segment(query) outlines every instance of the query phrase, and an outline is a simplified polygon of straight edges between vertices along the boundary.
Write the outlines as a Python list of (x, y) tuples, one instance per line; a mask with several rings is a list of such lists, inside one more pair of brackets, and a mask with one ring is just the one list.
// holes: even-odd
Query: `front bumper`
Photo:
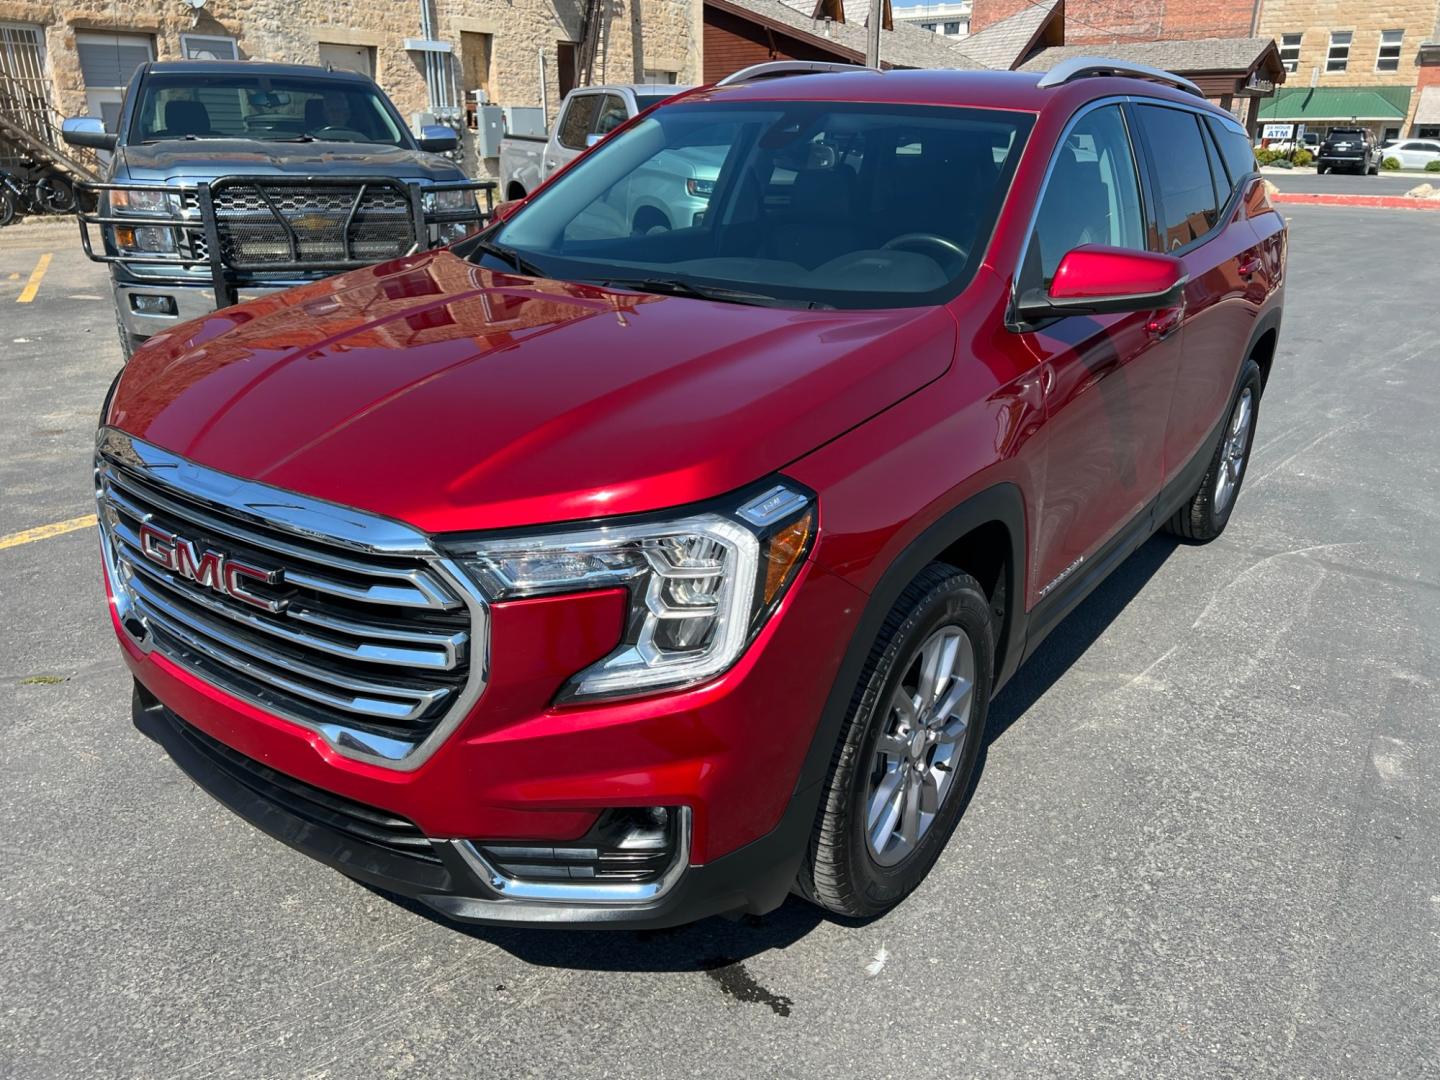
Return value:
[[(114, 301), (120, 321), (127, 332), (141, 338), (148, 338), (181, 323), (203, 317), (217, 310), (214, 289), (208, 281), (192, 285), (160, 280), (149, 282), (123, 280), (117, 276), (113, 282)], [(155, 314), (137, 311), (134, 300), (136, 296), (169, 298), (175, 314)], [(299, 280), (273, 286), (247, 289), (239, 299), (246, 300), (290, 288), (304, 281)]]
[(507, 895), (508, 884), (487, 870), (466, 841), (428, 839), (414, 826), (286, 777), (234, 751), (189, 725), (137, 683), (131, 711), (136, 727), (159, 744), (196, 783), (225, 806), (275, 838), (365, 884), (419, 902), (450, 920), (491, 924), (583, 924), (652, 929), (683, 924), (719, 913), (744, 912), (763, 914), (782, 904), (795, 877), (813, 818), (818, 790), (793, 797), (779, 823), (767, 835), (703, 867), (689, 863), (689, 812), (683, 816), (683, 843), (674, 867), (651, 898), (621, 903), (562, 896), (534, 900)]

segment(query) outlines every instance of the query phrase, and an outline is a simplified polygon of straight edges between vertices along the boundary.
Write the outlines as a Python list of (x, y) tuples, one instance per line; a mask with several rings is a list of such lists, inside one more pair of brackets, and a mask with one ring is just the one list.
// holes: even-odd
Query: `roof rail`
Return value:
[(1168, 85), (1203, 98), (1205, 94), (1195, 83), (1162, 69), (1139, 63), (1093, 56), (1080, 56), (1065, 59), (1041, 76), (1036, 84), (1038, 88), (1048, 88), (1062, 85), (1083, 77), (1111, 75), (1146, 79)]
[(811, 74), (878, 70), (860, 65), (834, 62), (798, 60), (785, 60), (761, 63), (745, 67), (718, 81), (715, 86), (729, 86), (789, 76)]

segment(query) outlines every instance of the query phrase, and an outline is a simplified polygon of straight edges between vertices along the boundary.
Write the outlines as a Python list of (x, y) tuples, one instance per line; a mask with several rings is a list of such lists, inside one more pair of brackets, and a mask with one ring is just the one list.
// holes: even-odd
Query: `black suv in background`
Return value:
[(1350, 169), (1362, 174), (1378, 175), (1381, 162), (1381, 150), (1375, 136), (1366, 129), (1357, 127), (1331, 128), (1320, 145), (1316, 163), (1318, 173), (1323, 174), (1333, 169)]

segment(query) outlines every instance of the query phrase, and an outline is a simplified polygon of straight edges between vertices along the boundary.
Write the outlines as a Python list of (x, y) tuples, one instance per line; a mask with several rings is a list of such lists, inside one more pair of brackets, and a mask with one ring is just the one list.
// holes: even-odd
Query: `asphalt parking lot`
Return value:
[[(828, 921), (795, 899), (770, 917), (648, 934), (455, 929), (400, 906), (273, 842), (211, 801), (129, 723), (129, 684), (106, 619), (90, 512), (89, 454), (97, 408), (120, 362), (101, 268), (85, 262), (69, 229), (6, 230), (0, 239), (0, 592), (4, 610), (0, 814), (0, 1075), (11, 1077), (868, 1076), (1410, 1077), (1440, 1073), (1440, 430), (1438, 214), (1293, 206), (1288, 311), (1247, 482), (1228, 533), (1205, 548), (1155, 538), (1077, 611), (995, 703), (978, 791), (945, 856), (924, 886), (890, 916), (861, 926)], [(28, 303), (19, 303), (44, 254), (52, 255)]]

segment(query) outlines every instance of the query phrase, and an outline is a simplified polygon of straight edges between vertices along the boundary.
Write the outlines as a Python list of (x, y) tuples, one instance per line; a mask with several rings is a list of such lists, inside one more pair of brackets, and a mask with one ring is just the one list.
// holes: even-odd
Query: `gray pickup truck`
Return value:
[(458, 166), (440, 155), (455, 148), (456, 133), (445, 127), (426, 128), (416, 140), (384, 93), (364, 75), (312, 67), (252, 62), (173, 61), (141, 65), (126, 92), (114, 133), (89, 116), (65, 121), (64, 139), (109, 155), (103, 182), (82, 187), (81, 236), (89, 257), (110, 264), (121, 343), (127, 357), (142, 340), (169, 327), (247, 298), (453, 241), (480, 225), (493, 201), (493, 182), (470, 182)]

